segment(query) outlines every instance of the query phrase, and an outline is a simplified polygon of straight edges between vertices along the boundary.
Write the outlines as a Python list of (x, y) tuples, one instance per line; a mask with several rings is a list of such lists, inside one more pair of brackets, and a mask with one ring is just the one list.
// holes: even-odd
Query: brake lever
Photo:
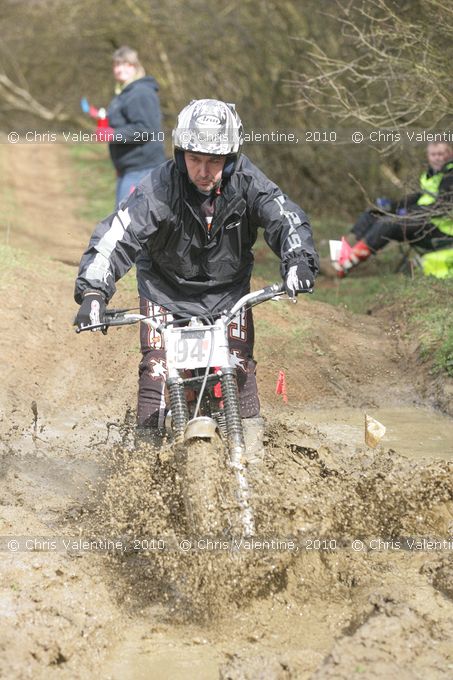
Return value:
[(311, 289), (305, 289), (301, 291), (297, 291), (299, 292), (293, 296), (289, 296), (288, 294), (288, 299), (294, 304), (298, 303), (297, 302), (297, 297), (300, 293), (301, 295), (306, 294), (313, 294), (314, 291), (313, 288), (309, 288)]
[(78, 334), (85, 331), (92, 331), (101, 330), (101, 331), (105, 336), (107, 333), (109, 325), (107, 324), (95, 324), (93, 325), (89, 325), (81, 327), (77, 327), (74, 331)]

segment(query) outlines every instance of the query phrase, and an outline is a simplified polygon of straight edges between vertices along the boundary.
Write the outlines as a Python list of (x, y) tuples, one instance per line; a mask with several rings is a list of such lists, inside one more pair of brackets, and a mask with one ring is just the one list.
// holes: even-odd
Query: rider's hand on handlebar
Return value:
[(285, 287), (287, 294), (290, 298), (295, 298), (299, 292), (300, 293), (310, 291), (314, 285), (314, 277), (310, 268), (306, 262), (301, 261), (293, 264), (288, 267), (285, 277)]
[[(86, 291), (83, 296), (83, 300), (74, 322), (80, 330), (81, 329), (87, 326), (103, 323), (106, 305), (104, 296), (100, 293), (95, 291)], [(101, 329), (92, 329), (96, 331)]]

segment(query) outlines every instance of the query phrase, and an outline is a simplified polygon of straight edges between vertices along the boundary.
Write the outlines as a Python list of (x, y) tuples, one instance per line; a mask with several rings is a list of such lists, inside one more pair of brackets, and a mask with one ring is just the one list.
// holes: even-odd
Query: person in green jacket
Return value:
[(427, 147), (428, 169), (420, 175), (420, 191), (407, 197), (402, 201), (381, 206), (386, 212), (367, 211), (361, 215), (352, 230), (358, 240), (348, 257), (342, 264), (334, 263), (338, 276), (343, 277), (354, 267), (382, 249), (391, 241), (414, 243), (428, 251), (437, 250), (435, 241), (448, 243), (450, 238), (453, 247), (453, 149), (447, 143), (430, 143)]

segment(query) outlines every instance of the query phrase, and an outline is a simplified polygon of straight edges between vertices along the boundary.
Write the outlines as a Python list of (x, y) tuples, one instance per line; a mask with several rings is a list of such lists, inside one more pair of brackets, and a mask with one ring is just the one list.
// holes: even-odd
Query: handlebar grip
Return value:
[(268, 286), (264, 288), (259, 296), (257, 296), (253, 302), (254, 304), (266, 301), (280, 294), (285, 292), (285, 286), (284, 282), (279, 282)]
[(281, 282), (276, 283), (271, 286), (268, 287), (274, 289), (272, 288), (276, 287), (275, 294), (284, 293), (285, 291), (285, 284), (282, 280)]
[[(133, 325), (147, 318), (140, 314), (131, 314), (127, 316), (121, 316), (121, 310), (109, 310), (111, 314), (105, 314), (103, 320), (98, 324), (90, 325), (80, 328), (76, 328), (76, 333), (79, 333), (83, 331), (96, 330), (101, 330), (104, 334), (110, 326), (114, 326)], [(113, 316), (112, 314), (118, 314), (118, 316)]]

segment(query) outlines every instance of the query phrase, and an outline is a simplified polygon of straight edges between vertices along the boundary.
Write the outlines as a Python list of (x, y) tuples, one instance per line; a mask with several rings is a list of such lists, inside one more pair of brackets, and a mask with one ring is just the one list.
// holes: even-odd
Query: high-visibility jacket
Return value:
[[(448, 174), (449, 184), (451, 184), (451, 174), (453, 174), (453, 160), (444, 165), (440, 171), (431, 175), (424, 171), (420, 177), (420, 185), (422, 192), (421, 196), (417, 199), (417, 205), (422, 206), (429, 206), (434, 204), (438, 199), (442, 197), (443, 189), (442, 184)], [(433, 217), (430, 221), (441, 231), (449, 236), (453, 236), (453, 195), (446, 206), (447, 212), (446, 216)]]
[(422, 265), (423, 273), (438, 278), (453, 278), (453, 247), (444, 249), (428, 253), (422, 256)]

